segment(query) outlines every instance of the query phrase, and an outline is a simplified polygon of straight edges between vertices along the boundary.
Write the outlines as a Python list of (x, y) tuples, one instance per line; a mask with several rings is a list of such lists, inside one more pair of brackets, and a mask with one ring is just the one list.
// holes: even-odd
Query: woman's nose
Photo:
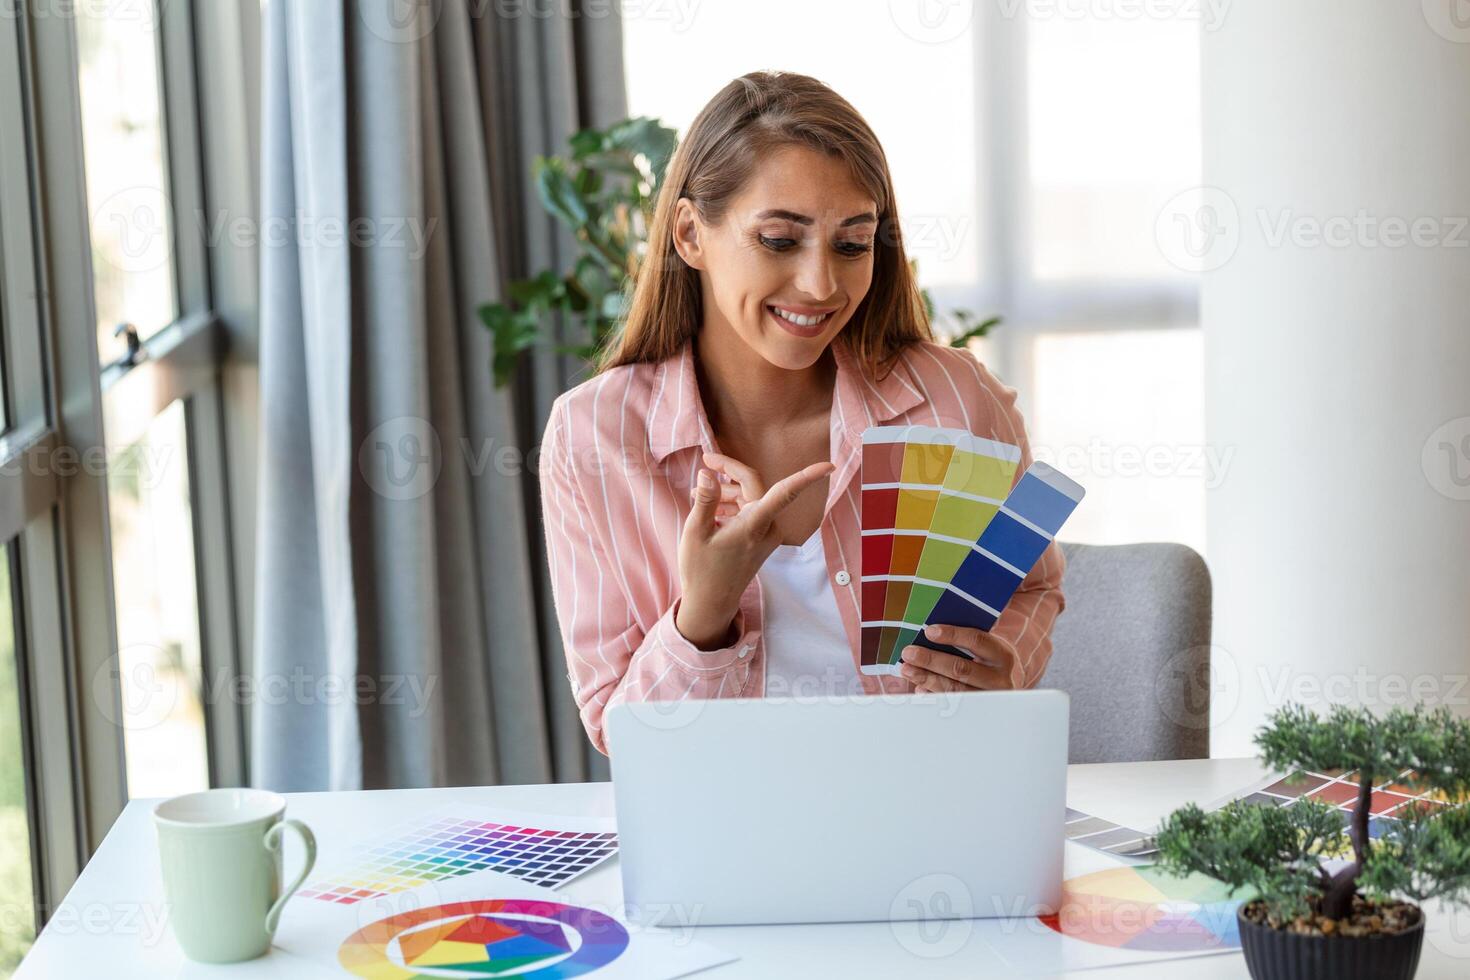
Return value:
[(836, 284), (832, 260), (827, 248), (820, 244), (808, 244), (799, 264), (795, 285), (801, 292), (818, 302), (825, 300), (832, 296), (836, 289)]

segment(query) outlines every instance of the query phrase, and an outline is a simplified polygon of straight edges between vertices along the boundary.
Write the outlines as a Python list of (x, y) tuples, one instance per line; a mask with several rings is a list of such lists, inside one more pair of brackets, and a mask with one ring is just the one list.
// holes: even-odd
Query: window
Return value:
[(75, 6), (82, 135), (85, 158), (99, 352), (104, 362), (114, 361), (128, 350), (125, 340), (115, 332), (122, 323), (132, 323), (142, 337), (150, 336), (176, 319), (178, 313), (172, 256), (173, 222), (165, 168), (163, 116), (159, 75), (159, 31), (152, 0), (112, 0), (108, 4), (85, 3)]
[(143, 437), (112, 456), (108, 477), (118, 643), (118, 668), (129, 795), (137, 797), (172, 796), (209, 787), (209, 778), (194, 550), (183, 405), (176, 401), (151, 421)]
[(907, 244), (937, 305), (1003, 315), (1005, 322), (973, 349), (999, 376), (1019, 390), (1035, 453), (1080, 480), (1090, 493), (1064, 532), (1067, 539), (1095, 543), (1174, 539), (1204, 550), (1204, 491), (1210, 475), (1199, 388), (1203, 382), (1195, 278), (1171, 264), (1156, 243), (1156, 219), (1172, 197), (1200, 184), (1199, 26), (1185, 5), (1156, 7), (1139, 17), (1114, 16), (1108, 6), (953, 4), (748, 1), (737, 5), (705, 5), (681, 13), (659, 6), (630, 12), (623, 26), (630, 114), (658, 116), (683, 132), (709, 97), (732, 78), (757, 68), (776, 67), (814, 75), (844, 95), (872, 124), (890, 158)]
[[(130, 796), (164, 794), (246, 781), (243, 707), (208, 691), (232, 691), (248, 641), (249, 584), (250, 496), (226, 491), (254, 483), (252, 371), (257, 259), (252, 247), (228, 241), (206, 248), (204, 215), (253, 222), (255, 133), (256, 0), (184, 4), (150, 0), (20, 7), (0, 20), (0, 533), (6, 560), (0, 563), (0, 883), (12, 911), (0, 923), (0, 977), (7, 974), (49, 908), (59, 901)], [(121, 322), (134, 325), (136, 341), (114, 332)]]
[(34, 938), (36, 922), (30, 911), (35, 907), (34, 868), (31, 843), (32, 819), (29, 804), (29, 775), (31, 771), (24, 715), (24, 702), (15, 637), (10, 567), (10, 548), (0, 562), (0, 894), (4, 894), (7, 912), (0, 919), (0, 976), (10, 976)]

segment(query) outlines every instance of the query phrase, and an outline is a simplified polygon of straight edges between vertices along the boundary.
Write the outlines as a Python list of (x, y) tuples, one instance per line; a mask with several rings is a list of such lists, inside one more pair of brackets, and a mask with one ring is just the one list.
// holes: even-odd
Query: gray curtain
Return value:
[(262, 175), (261, 432), (256, 648), (251, 719), (252, 780), (282, 790), (542, 782), (606, 777), (604, 761), (587, 743), (569, 693), (548, 582), (532, 454), (553, 398), (583, 374), (585, 366), (543, 349), (524, 358), (513, 388), (497, 391), (490, 376), (491, 340), (475, 315), (479, 304), (499, 299), (506, 280), (565, 263), (572, 243), (540, 209), (528, 175), (535, 155), (561, 151), (572, 132), (625, 115), (620, 32), (615, 5), (516, 5), (400, 0), (269, 0), (263, 44)]

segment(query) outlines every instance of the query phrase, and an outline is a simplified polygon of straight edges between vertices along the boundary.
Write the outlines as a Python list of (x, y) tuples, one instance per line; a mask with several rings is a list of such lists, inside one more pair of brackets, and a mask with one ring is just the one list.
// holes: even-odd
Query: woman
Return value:
[(930, 638), (971, 652), (974, 662), (913, 645), (904, 650), (902, 676), (864, 676), (860, 672), (860, 443), (865, 427), (908, 423), (959, 428), (1021, 447), (1020, 473), (1032, 461), (1015, 395), (966, 352), (935, 344), (904, 250), (886, 157), (869, 126), (847, 102), (820, 82), (802, 75), (759, 72), (732, 81), (700, 112), (669, 164), (626, 324), (593, 378), (556, 399), (543, 440), (540, 473), (552, 584), (573, 692), (589, 737), (604, 752), (603, 713), (618, 701), (1021, 688), (1037, 683), (1050, 655), (1050, 628), (1063, 607), (1061, 550), (1052, 543), (990, 631), (931, 627)]

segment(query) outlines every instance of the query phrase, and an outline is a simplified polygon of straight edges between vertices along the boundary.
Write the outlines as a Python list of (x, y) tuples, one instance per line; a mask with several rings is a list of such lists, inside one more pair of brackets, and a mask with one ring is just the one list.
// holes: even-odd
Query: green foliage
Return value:
[(494, 338), (493, 372), (497, 388), (508, 383), (520, 353), (538, 343), (543, 333), (552, 334), (558, 316), (581, 323), (587, 343), (556, 346), (557, 351), (591, 359), (615, 330), (626, 305), (626, 285), (635, 273), (645, 250), (647, 222), (677, 140), (675, 131), (648, 117), (624, 119), (605, 130), (585, 129), (570, 137), (571, 156), (537, 158), (534, 174), (539, 200), (546, 211), (572, 232), (579, 250), (571, 269), (561, 273), (550, 270), (510, 284), (508, 302), (481, 306), (479, 316)]
[(1420, 774), (1419, 786), (1457, 795), (1470, 788), (1470, 726), (1444, 707), (1431, 713), (1421, 706), (1411, 711), (1399, 709), (1379, 718), (1366, 709), (1339, 705), (1324, 719), (1299, 706), (1289, 706), (1277, 712), (1255, 739), (1264, 763), (1274, 769), (1355, 770), (1375, 784), (1393, 779), (1406, 769), (1413, 768)]
[(1322, 885), (1318, 862), (1341, 847), (1341, 823), (1332, 805), (1309, 800), (1292, 807), (1263, 806), (1234, 801), (1218, 811), (1206, 813), (1192, 802), (1168, 816), (1157, 837), (1160, 867), (1181, 877), (1197, 871), (1215, 878), (1246, 898), (1260, 896), (1266, 899), (1276, 917), (1290, 917), (1305, 909), (1307, 897)]
[[(1192, 803), (1165, 819), (1157, 838), (1161, 866), (1175, 874), (1206, 873), (1234, 888), (1250, 888), (1265, 902), (1271, 918), (1281, 921), (1303, 914), (1316, 902), (1324, 915), (1340, 918), (1356, 893), (1379, 901), (1402, 896), (1418, 901), (1434, 898), (1470, 906), (1470, 809), (1461, 805), (1470, 793), (1470, 724), (1444, 708), (1432, 712), (1421, 706), (1377, 716), (1363, 708), (1336, 706), (1323, 718), (1295, 705), (1275, 712), (1255, 738), (1266, 766), (1283, 773), (1303, 769), (1355, 772), (1361, 793), (1415, 769), (1414, 789), (1436, 791), (1454, 806), (1417, 805), (1395, 813), (1378, 840), (1368, 839), (1368, 813), (1355, 807), (1346, 841), (1340, 831), (1340, 810), (1309, 798), (1286, 807), (1235, 802), (1214, 813), (1204, 813)], [(1353, 860), (1333, 875), (1322, 869), (1323, 859), (1345, 854)]]
[(1441, 899), (1453, 904), (1470, 906), (1470, 808), (1458, 806), (1447, 809), (1416, 807), (1401, 817), (1396, 832), (1378, 841), (1359, 880), (1366, 891), (1383, 894), (1401, 894), (1418, 901)]
[[(556, 350), (591, 361), (617, 331), (625, 314), (632, 282), (644, 255), (652, 208), (678, 140), (676, 131), (649, 117), (632, 117), (604, 129), (585, 129), (570, 137), (570, 156), (540, 157), (535, 163), (534, 176), (541, 206), (572, 233), (579, 249), (571, 269), (561, 272), (546, 269), (534, 277), (510, 283), (506, 301), (481, 306), (477, 314), (493, 336), (493, 375), (497, 388), (505, 385), (513, 374), (520, 354), (555, 333), (558, 319), (580, 324), (586, 342), (554, 345)], [(926, 291), (922, 297), (930, 316), (953, 346), (962, 346), (1000, 324), (1000, 317), (981, 319), (968, 310), (956, 309), (939, 318)]]

